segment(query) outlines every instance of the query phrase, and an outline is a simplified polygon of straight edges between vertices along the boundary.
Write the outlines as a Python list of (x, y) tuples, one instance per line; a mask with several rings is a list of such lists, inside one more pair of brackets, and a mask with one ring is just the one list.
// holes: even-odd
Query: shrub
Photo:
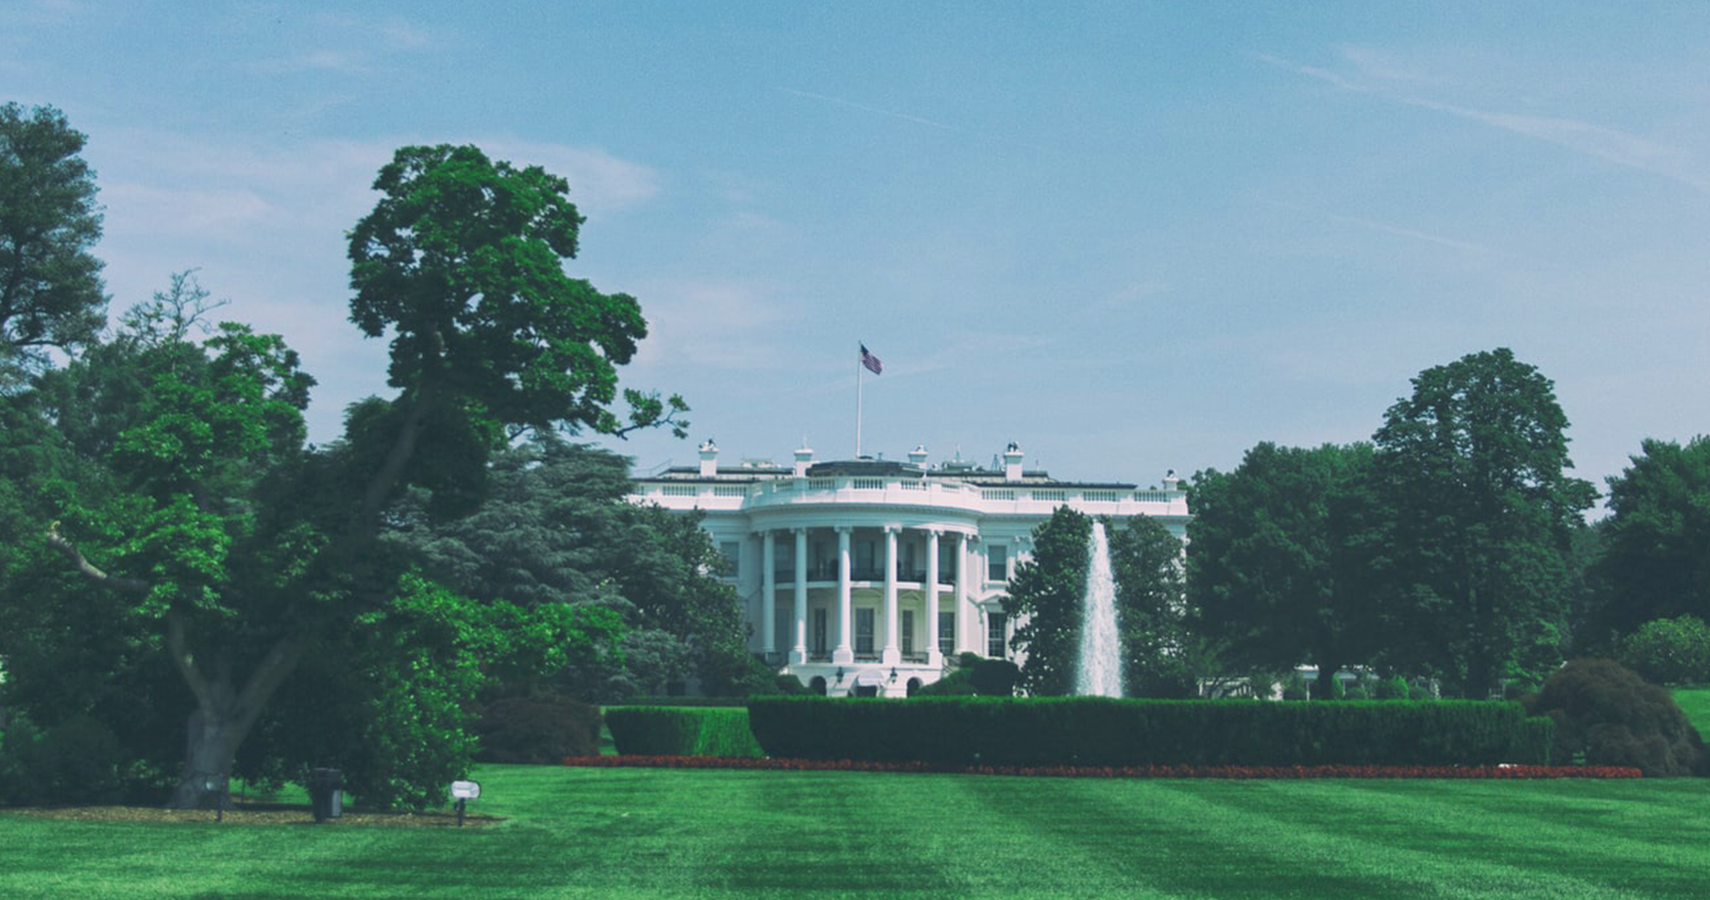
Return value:
[(970, 696), (976, 693), (973, 683), (971, 667), (960, 667), (933, 683), (925, 685), (918, 689), (913, 696), (917, 697), (938, 696)]
[(1610, 660), (1584, 659), (1569, 662), (1547, 680), (1538, 694), (1526, 699), (1528, 708), (1534, 715), (1546, 715), (1555, 722), (1555, 758), (1563, 763), (1582, 755), (1587, 764), (1639, 767), (1646, 776), (1670, 776), (1705, 773), (1708, 758), (1700, 736), (1666, 690), (1645, 682), (1635, 673)]
[(0, 739), (0, 802), (20, 805), (115, 802), (123, 795), (122, 765), (125, 756), (117, 738), (106, 726), (86, 715), (76, 715), (48, 729), (38, 729), (22, 715), (14, 715)]
[(1004, 697), (1013, 696), (1016, 685), (1020, 678), (1020, 670), (1013, 662), (1003, 659), (981, 659), (971, 669), (970, 680), (975, 692), (983, 696)]
[(1281, 683), (1282, 689), (1282, 700), (1306, 700), (1309, 696), (1309, 685), (1303, 675), (1297, 670), (1292, 670), (1284, 676)]
[(1389, 678), (1377, 682), (1375, 690), (1375, 699), (1382, 700), (1405, 700), (1410, 698), (1409, 684), (1403, 676), (1395, 675)]
[(748, 709), (723, 707), (614, 707), (606, 710), (606, 723), (612, 734), (617, 752), (622, 755), (744, 757), (757, 757), (764, 754), (749, 727)]
[(475, 758), (486, 762), (541, 764), (557, 763), (565, 757), (593, 755), (599, 752), (601, 717), (597, 707), (567, 698), (516, 698), (499, 699), (486, 707), (474, 728), (481, 744)]
[(1658, 684), (1680, 684), (1710, 681), (1710, 625), (1692, 615), (1672, 619), (1659, 619), (1648, 622), (1620, 641), (1617, 658), (1620, 663), (1649, 681)]

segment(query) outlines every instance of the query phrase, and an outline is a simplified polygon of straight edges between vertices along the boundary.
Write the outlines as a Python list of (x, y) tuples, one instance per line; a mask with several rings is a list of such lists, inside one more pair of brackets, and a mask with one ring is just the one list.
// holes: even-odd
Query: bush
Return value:
[(960, 667), (934, 682), (923, 686), (917, 690), (913, 696), (917, 697), (940, 696), (971, 696), (976, 693), (972, 679), (973, 671), (971, 667)]
[(39, 730), (23, 715), (13, 715), (0, 739), (0, 802), (17, 805), (97, 803), (118, 802), (124, 790), (122, 773), (124, 754), (118, 740), (108, 728), (87, 715), (76, 715), (51, 728)]
[(1379, 681), (1375, 689), (1375, 699), (1382, 700), (1405, 700), (1410, 698), (1409, 684), (1403, 676), (1395, 675), (1390, 678)]
[(1617, 656), (1619, 662), (1654, 684), (1683, 684), (1710, 681), (1710, 625), (1693, 616), (1682, 616), (1675, 619), (1659, 619), (1648, 622), (1620, 641)]
[(1635, 673), (1610, 660), (1581, 660), (1570, 661), (1547, 680), (1538, 694), (1527, 698), (1527, 707), (1533, 715), (1546, 715), (1555, 722), (1554, 755), (1559, 763), (1581, 758), (1588, 764), (1638, 767), (1649, 777), (1703, 774), (1710, 765), (1702, 740), (1667, 690), (1645, 682)]
[(1003, 659), (980, 659), (971, 669), (970, 682), (975, 692), (981, 695), (995, 697), (1012, 697), (1020, 677), (1020, 671), (1014, 662)]
[(1292, 670), (1283, 677), (1281, 684), (1283, 700), (1307, 700), (1309, 696), (1309, 684), (1302, 674), (1297, 670)]
[(481, 745), (475, 757), (481, 761), (502, 763), (555, 764), (567, 757), (597, 755), (599, 751), (601, 719), (599, 710), (591, 705), (567, 698), (518, 698), (501, 699), (487, 705), (474, 728)]
[(606, 724), (612, 734), (617, 752), (622, 755), (671, 756), (755, 757), (764, 755), (749, 727), (748, 709), (721, 707), (615, 707), (606, 709)]

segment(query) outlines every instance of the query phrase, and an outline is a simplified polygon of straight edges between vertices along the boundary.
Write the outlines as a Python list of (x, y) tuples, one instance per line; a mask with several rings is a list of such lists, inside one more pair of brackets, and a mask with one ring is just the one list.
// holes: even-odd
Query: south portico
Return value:
[(931, 515), (898, 516), (896, 510), (861, 512), (842, 507), (834, 512), (797, 509), (780, 516), (758, 516), (750, 536), (760, 547), (759, 640), (762, 657), (830, 694), (900, 695), (941, 676), (946, 655), (984, 650), (984, 621), (975, 599), (982, 586), (976, 581), (978, 533), (973, 524)]

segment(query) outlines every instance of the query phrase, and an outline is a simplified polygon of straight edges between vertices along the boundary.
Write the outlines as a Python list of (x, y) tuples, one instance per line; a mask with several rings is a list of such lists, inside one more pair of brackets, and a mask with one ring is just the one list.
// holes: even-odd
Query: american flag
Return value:
[(860, 362), (865, 368), (875, 374), (882, 374), (882, 363), (880, 359), (869, 352), (865, 345), (861, 343), (860, 348)]

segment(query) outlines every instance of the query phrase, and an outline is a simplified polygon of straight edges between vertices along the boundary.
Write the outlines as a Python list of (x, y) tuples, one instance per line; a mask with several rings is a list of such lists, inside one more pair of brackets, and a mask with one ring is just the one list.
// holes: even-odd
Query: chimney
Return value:
[(805, 439), (802, 446), (794, 451), (794, 476), (799, 478), (806, 476), (809, 467), (813, 461), (814, 451), (806, 445)]
[(1006, 481), (1020, 481), (1022, 477), (1022, 463), (1024, 455), (1016, 442), (1011, 441), (1008, 445), (1003, 455), (1005, 477)]
[(709, 438), (699, 449), (700, 465), (700, 476), (705, 477), (717, 476), (717, 463), (718, 449), (713, 441)]
[(924, 468), (929, 454), (923, 444), (917, 446), (907, 454), (910, 463)]

